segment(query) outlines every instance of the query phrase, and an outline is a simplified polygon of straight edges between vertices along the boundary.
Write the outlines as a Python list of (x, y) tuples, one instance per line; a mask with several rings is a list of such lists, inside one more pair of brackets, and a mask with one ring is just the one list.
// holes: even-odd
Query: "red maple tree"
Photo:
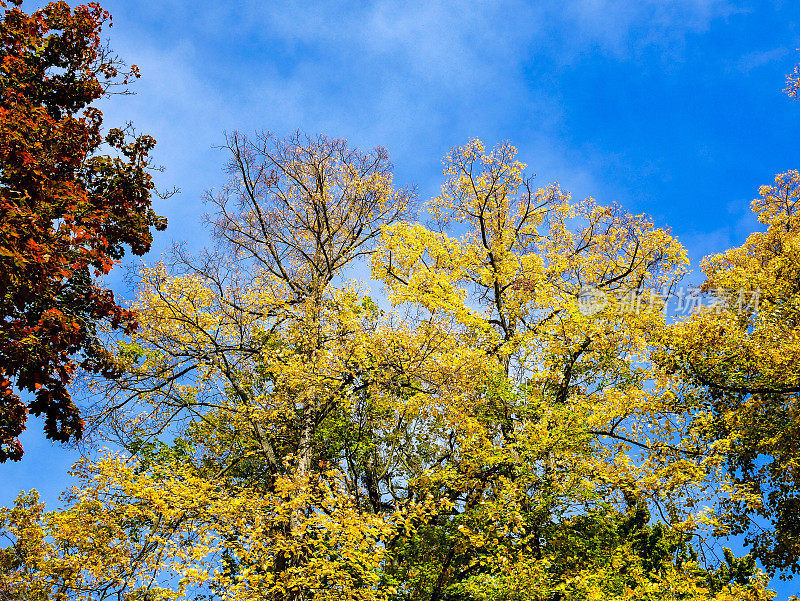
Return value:
[[(21, 0), (0, 1), (3, 16), (0, 25), (0, 299), (0, 462), (21, 459), (23, 452), (18, 436), (24, 429), (28, 412), (45, 416), (45, 435), (60, 442), (80, 438), (84, 424), (67, 388), (77, 368), (112, 377), (117, 367), (97, 335), (101, 322), (129, 331), (136, 327), (135, 315), (117, 304), (111, 291), (100, 286), (94, 278), (107, 273), (123, 257), (126, 247), (136, 256), (148, 252), (152, 241), (151, 227), (164, 230), (167, 221), (157, 216), (150, 205), (154, 189), (148, 155), (156, 142), (149, 136), (137, 136), (112, 128), (105, 137), (101, 134), (102, 114), (92, 103), (139, 74), (135, 66), (126, 69), (101, 41), (102, 26), (111, 24), (110, 15), (94, 2), (72, 9), (64, 2), (53, 2), (29, 15), (20, 8)], [(97, 153), (104, 142), (112, 148), (111, 156)], [(24, 391), (31, 393), (27, 405), (19, 395)]]

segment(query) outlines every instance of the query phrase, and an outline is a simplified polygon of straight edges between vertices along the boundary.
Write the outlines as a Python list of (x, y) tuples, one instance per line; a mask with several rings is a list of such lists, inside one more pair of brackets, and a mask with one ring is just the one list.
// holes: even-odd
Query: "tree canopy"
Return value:
[[(30, 15), (11, 7), (3, 19), (0, 211), (0, 269), (5, 312), (0, 323), (0, 460), (16, 459), (26, 411), (19, 390), (33, 392), (30, 411), (47, 415), (47, 436), (64, 441), (85, 435), (90, 451), (73, 467), (77, 485), (63, 495), (61, 508), (47, 512), (35, 491), (20, 494), (14, 506), (0, 509), (0, 598), (31, 601), (336, 601), (768, 601), (770, 575), (791, 576), (800, 566), (798, 421), (800, 314), (800, 172), (781, 172), (751, 204), (762, 228), (739, 246), (703, 260), (705, 303), (675, 320), (667, 310), (690, 265), (687, 252), (671, 231), (646, 216), (573, 196), (555, 183), (538, 185), (510, 142), (488, 147), (476, 138), (446, 154), (440, 193), (420, 205), (415, 188), (398, 186), (386, 149), (359, 150), (345, 140), (321, 136), (229, 133), (225, 139), (227, 183), (206, 195), (212, 244), (196, 254), (179, 245), (160, 262), (142, 266), (135, 300), (125, 310), (93, 278), (108, 272), (128, 248), (139, 255), (151, 248), (150, 228), (165, 224), (151, 209), (150, 138), (112, 129), (104, 139), (117, 154), (101, 155), (101, 113), (90, 104), (128, 79), (97, 37), (108, 16), (95, 3), (75, 9), (56, 2)], [(93, 377), (79, 413), (67, 387), (79, 365)], [(740, 535), (748, 553), (740, 557), (720, 544), (729, 535)], [(797, 70), (786, 93), (796, 97)]]
[[(101, 27), (111, 19), (95, 2), (72, 10), (63, 2), (55, 2), (29, 15), (19, 9), (20, 2), (0, 3), (5, 12), (0, 23), (0, 242), (0, 298), (0, 462), (20, 459), (23, 452), (18, 436), (24, 430), (28, 411), (45, 417), (45, 435), (60, 442), (79, 438), (84, 428), (80, 413), (68, 390), (76, 367), (108, 376), (117, 372), (115, 361), (98, 340), (100, 323), (130, 331), (136, 326), (135, 315), (117, 304), (112, 293), (93, 278), (107, 273), (128, 248), (138, 256), (151, 249), (151, 228), (163, 229), (167, 223), (151, 210), (152, 183), (149, 154), (155, 142), (150, 136), (133, 136), (116, 128), (101, 136), (102, 114), (92, 103), (139, 74), (135, 66), (128, 69), (101, 43)], [(104, 142), (116, 155), (98, 154)], [(26, 404), (20, 396), (22, 392), (32, 395)]]
[[(413, 221), (414, 191), (396, 188), (384, 149), (360, 152), (340, 140), (299, 135), (288, 137), (229, 135), (229, 184), (207, 199), (215, 211), (208, 220), (218, 244), (195, 257), (178, 247), (171, 261), (144, 269), (135, 308), (142, 327), (115, 347), (124, 375), (100, 385), (90, 416), (97, 433), (122, 448), (76, 466), (82, 484), (67, 496), (65, 510), (45, 515), (34, 496), (24, 496), (1, 519), (14, 544), (5, 550), (6, 589), (19, 596), (89, 600), (118, 595), (125, 599), (433, 599), (769, 599), (754, 557), (714, 559), (708, 537), (722, 523), (702, 505), (715, 503), (723, 459), (687, 415), (686, 398), (676, 394), (651, 355), (670, 330), (664, 319), (662, 290), (675, 284), (686, 268), (686, 252), (670, 233), (645, 218), (587, 200), (575, 201), (556, 184), (537, 188), (509, 143), (488, 150), (476, 139), (448, 154), (441, 194), (424, 205), (431, 222)], [(369, 258), (373, 277), (383, 282), (392, 308), (380, 306), (346, 270), (358, 257)], [(605, 301), (587, 308), (583, 292), (590, 285)]]

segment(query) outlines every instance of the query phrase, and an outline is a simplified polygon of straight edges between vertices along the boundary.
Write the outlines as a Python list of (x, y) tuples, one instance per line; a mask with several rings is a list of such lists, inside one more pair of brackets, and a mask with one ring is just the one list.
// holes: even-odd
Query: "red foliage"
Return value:
[[(133, 313), (117, 305), (112, 292), (99, 286), (93, 278), (106, 273), (123, 257), (126, 245), (137, 256), (149, 251), (152, 240), (150, 228), (163, 229), (167, 223), (151, 210), (152, 183), (148, 156), (155, 142), (150, 136), (132, 137), (115, 128), (103, 139), (101, 133), (102, 113), (90, 104), (139, 74), (135, 66), (121, 73), (122, 63), (101, 44), (100, 32), (111, 16), (94, 2), (73, 10), (64, 2), (54, 2), (29, 15), (19, 9), (20, 0), (12, 0), (12, 8), (0, 0), (4, 12), (0, 27), (0, 313), (0, 461), (21, 459), (23, 452), (17, 436), (24, 430), (27, 412), (45, 416), (45, 436), (63, 442), (82, 436), (83, 422), (67, 388), (78, 365), (94, 373), (112, 377), (117, 369), (111, 356), (98, 339), (97, 330), (100, 321), (129, 331), (137, 327)], [(117, 151), (116, 157), (96, 153), (104, 141)], [(27, 409), (18, 393), (31, 392)]]

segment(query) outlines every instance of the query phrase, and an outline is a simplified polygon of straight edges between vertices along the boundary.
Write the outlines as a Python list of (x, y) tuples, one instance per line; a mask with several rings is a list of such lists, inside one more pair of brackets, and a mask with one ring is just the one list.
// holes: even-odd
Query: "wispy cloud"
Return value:
[(549, 12), (559, 27), (573, 27), (568, 45), (578, 52), (590, 46), (623, 58), (642, 46), (653, 45), (668, 47), (681, 44), (686, 35), (706, 31), (714, 20), (728, 17), (742, 10), (727, 0), (678, 0), (667, 2), (660, 0), (641, 0), (634, 2), (626, 0), (569, 0), (558, 8), (549, 3)]
[(791, 54), (791, 49), (783, 47), (778, 47), (762, 51), (750, 52), (742, 56), (733, 66), (734, 70), (743, 73), (748, 73), (754, 70), (780, 61)]
[(573, 148), (559, 136), (564, 107), (546, 77), (530, 73), (551, 72), (589, 52), (599, 52), (617, 60), (628, 60), (641, 45), (675, 46), (676, 41), (732, 13), (729, 4), (720, 0), (681, 0), (669, 4), (654, 0), (633, 3), (620, 0), (568, 0), (564, 2), (431, 2), (412, 4), (391, 0), (357, 3), (236, 2), (198, 5), (184, 0), (144, 1), (133, 6), (119, 2), (106, 3), (115, 15), (112, 43), (121, 55), (138, 63), (144, 73), (135, 96), (106, 103), (107, 123), (129, 119), (158, 139), (157, 158), (169, 168), (159, 180), (163, 187), (180, 186), (184, 194), (165, 204), (162, 211), (173, 218), (172, 237), (196, 239), (197, 220), (179, 216), (200, 214), (202, 190), (220, 184), (223, 156), (211, 148), (222, 140), (222, 131), (267, 129), (279, 132), (301, 129), (349, 138), (359, 146), (388, 146), (402, 182), (419, 184), (423, 196), (436, 193), (440, 179), (440, 159), (449, 148), (477, 135), (490, 144), (510, 138), (521, 146), (521, 156), (546, 181), (557, 178), (578, 195), (612, 193), (597, 177), (607, 166), (600, 149)]

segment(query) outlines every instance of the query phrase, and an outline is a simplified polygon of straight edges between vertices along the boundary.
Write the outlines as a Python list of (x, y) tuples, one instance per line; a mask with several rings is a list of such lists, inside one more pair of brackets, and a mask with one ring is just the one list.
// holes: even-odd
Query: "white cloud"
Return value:
[(681, 44), (686, 35), (705, 31), (715, 19), (725, 18), (738, 11), (728, 0), (678, 0), (667, 2), (660, 0), (570, 0), (557, 9), (549, 4), (551, 13), (558, 11), (563, 13), (562, 24), (575, 27), (570, 36), (573, 41), (571, 45), (573, 50), (579, 52), (595, 47), (624, 59), (638, 48), (649, 45), (668, 47)]
[[(441, 157), (450, 147), (477, 135), (491, 145), (508, 137), (521, 146), (521, 157), (545, 180), (557, 178), (580, 194), (594, 193), (612, 200), (614, 191), (600, 188), (602, 163), (591, 149), (575, 149), (558, 140), (563, 108), (545, 81), (530, 81), (526, 69), (541, 62), (565, 65), (586, 52), (600, 51), (625, 61), (638, 46), (653, 44), (670, 48), (691, 32), (703, 31), (714, 19), (728, 16), (733, 9), (723, 0), (629, 1), (617, 0), (572, 0), (532, 4), (521, 2), (430, 2), (414, 4), (385, 0), (366, 3), (193, 3), (171, 0), (139, 2), (135, 11), (121, 4), (113, 33), (113, 45), (121, 55), (138, 63), (144, 74), (133, 99), (114, 99), (105, 109), (109, 123), (129, 118), (159, 140), (157, 159), (167, 167), (163, 185), (179, 185), (185, 193), (166, 207), (168, 213), (198, 214), (201, 190), (219, 182), (223, 155), (212, 150), (226, 129), (290, 131), (297, 128), (347, 137), (360, 146), (384, 145), (389, 149), (403, 183), (419, 183), (423, 197), (437, 192)], [(146, 25), (158, 20), (164, 31)], [(180, 238), (180, 228), (170, 228)]]
[(754, 70), (774, 63), (779, 62), (791, 53), (790, 49), (783, 47), (779, 47), (767, 50), (748, 53), (742, 56), (733, 66), (734, 69), (742, 73), (748, 73)]

